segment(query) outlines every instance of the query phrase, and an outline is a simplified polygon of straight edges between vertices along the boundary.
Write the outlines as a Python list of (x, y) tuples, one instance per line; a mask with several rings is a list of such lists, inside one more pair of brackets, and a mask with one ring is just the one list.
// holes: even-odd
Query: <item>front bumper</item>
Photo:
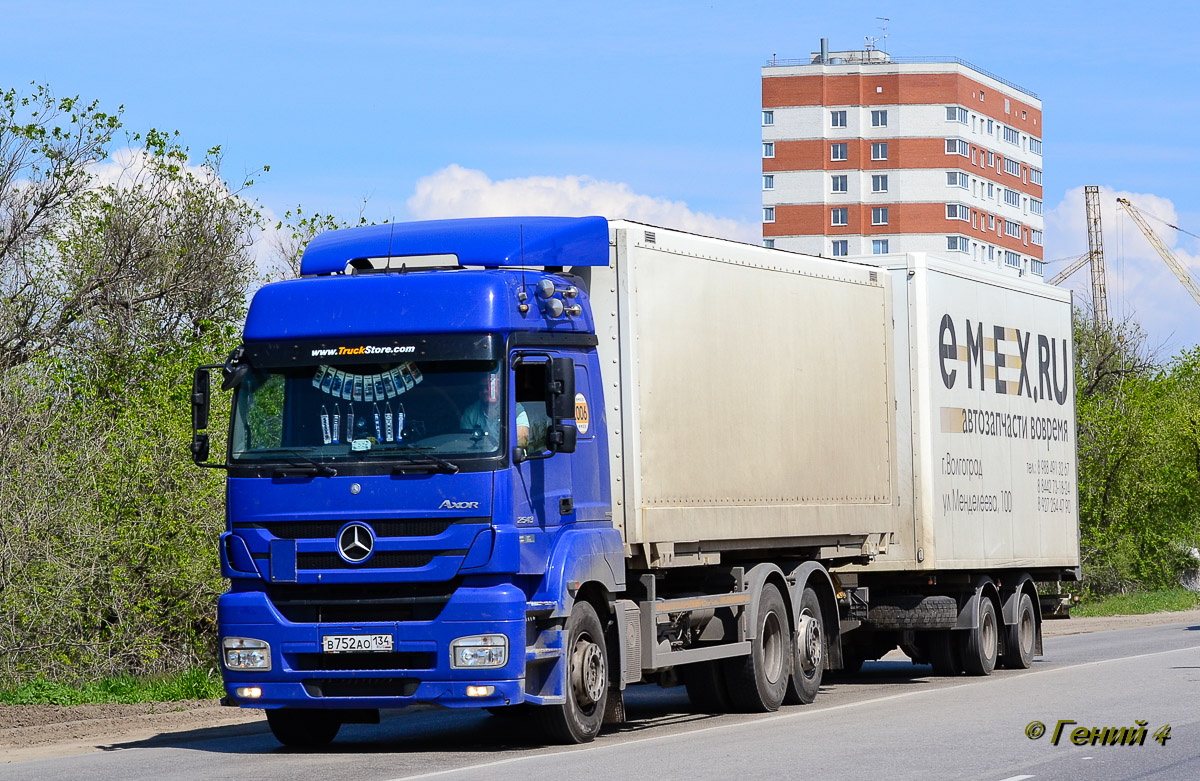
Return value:
[[(524, 686), (526, 596), (511, 583), (485, 586), (460, 586), (434, 620), (345, 623), (291, 623), (277, 610), (265, 592), (258, 590), (232, 591), (221, 596), (218, 611), (220, 637), (237, 636), (264, 640), (271, 646), (271, 670), (223, 670), (225, 689), (232, 704), (257, 708), (298, 707), (321, 708), (399, 708), (419, 703), (455, 707), (491, 707), (522, 703)], [(456, 638), (480, 634), (504, 634), (509, 642), (508, 660), (504, 666), (490, 669), (452, 669), (450, 662), (450, 645)], [(392, 634), (393, 653), (322, 654), (323, 635)], [(490, 696), (467, 696), (468, 686), (495, 686)], [(253, 699), (236, 696), (238, 687), (258, 687), (262, 695)]]

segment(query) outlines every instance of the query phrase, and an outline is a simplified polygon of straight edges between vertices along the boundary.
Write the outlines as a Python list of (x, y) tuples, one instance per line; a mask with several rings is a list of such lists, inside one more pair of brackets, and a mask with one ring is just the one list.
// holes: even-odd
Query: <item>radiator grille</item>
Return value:
[(378, 697), (411, 696), (415, 694), (419, 684), (418, 679), (408, 678), (351, 678), (345, 679), (317, 678), (303, 681), (304, 688), (310, 697), (351, 697), (374, 696)]
[[(360, 521), (372, 528), (378, 538), (437, 536), (456, 524), (490, 524), (490, 519), (486, 517), (458, 517), (454, 518), (427, 518), (364, 520)], [(341, 528), (351, 520), (331, 521), (276, 521), (235, 523), (235, 530), (262, 529), (279, 539), (333, 539)]]
[(425, 652), (396, 652), (394, 653), (300, 653), (287, 655), (290, 668), (296, 671), (361, 671), (424, 670), (433, 669), (436, 665), (435, 654)]

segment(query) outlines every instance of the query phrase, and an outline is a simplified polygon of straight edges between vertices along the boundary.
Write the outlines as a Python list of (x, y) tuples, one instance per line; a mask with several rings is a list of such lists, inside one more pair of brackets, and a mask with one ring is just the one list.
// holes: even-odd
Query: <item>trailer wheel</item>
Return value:
[(730, 699), (735, 708), (743, 712), (772, 712), (778, 709), (785, 696), (791, 667), (792, 650), (790, 624), (785, 603), (777, 587), (767, 583), (761, 591), (755, 621), (756, 631), (749, 655), (725, 660), (725, 669)]
[(957, 639), (950, 630), (939, 630), (928, 633), (926, 642), (929, 659), (935, 675), (942, 676), (958, 676), (963, 670), (958, 647)]
[(1036, 635), (1036, 615), (1032, 601), (1027, 593), (1022, 593), (1018, 604), (1017, 619), (1014, 624), (1006, 628), (1005, 652), (1002, 658), (1003, 666), (1009, 669), (1026, 669), (1031, 666)]
[(788, 704), (809, 704), (814, 701), (821, 685), (828, 647), (819, 598), (813, 589), (806, 587), (801, 596), (798, 622), (795, 630), (793, 648), (792, 671), (784, 701)]
[(732, 710), (723, 668), (719, 660), (694, 663), (682, 666), (679, 671), (694, 709), (703, 713), (726, 713)]
[(971, 629), (961, 633), (960, 650), (963, 668), (970, 675), (987, 676), (995, 669), (999, 646), (999, 632), (996, 611), (993, 603), (986, 595), (980, 594), (977, 625)]
[(600, 730), (603, 721), (608, 692), (608, 653), (602, 624), (594, 608), (588, 602), (575, 602), (566, 625), (567, 643), (565, 647), (567, 674), (565, 685), (565, 704), (538, 707), (533, 710), (545, 732), (554, 740), (565, 743), (584, 743), (592, 741)]
[(281, 744), (291, 747), (318, 747), (327, 745), (335, 738), (340, 729), (341, 723), (334, 712), (327, 710), (285, 708), (268, 710), (266, 714), (269, 726), (273, 735)]

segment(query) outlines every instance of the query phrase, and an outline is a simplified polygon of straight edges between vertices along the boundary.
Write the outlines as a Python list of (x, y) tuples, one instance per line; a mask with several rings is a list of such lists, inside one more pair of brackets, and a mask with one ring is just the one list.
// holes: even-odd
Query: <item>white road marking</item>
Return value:
[[(908, 692), (817, 709), (804, 709), (789, 713), (780, 713), (751, 721), (717, 725), (695, 730), (648, 737), (623, 742), (605, 743), (601, 745), (592, 744), (586, 747), (528, 754), (495, 761), (413, 775), (397, 777), (387, 781), (412, 781), (480, 770), (522, 762), (569, 754), (587, 753), (617, 749), (640, 744), (690, 737), (716, 731), (722, 731), (747, 727), (755, 728), (770, 722), (796, 719), (817, 716), (833, 711), (881, 703), (960, 688), (998, 682), (986, 677), (967, 683)], [(1019, 676), (1003, 679), (1010, 681), (1024, 680), (1028, 677), (1182, 652), (1196, 652), (1200, 647), (1188, 647), (1083, 663), (1036, 671), (1026, 671)], [(1018, 776), (1014, 778), (1030, 778), (1034, 776)]]
[(1034, 775), (1015, 775), (1000, 781), (1023, 781), (1026, 779), (1034, 778)]

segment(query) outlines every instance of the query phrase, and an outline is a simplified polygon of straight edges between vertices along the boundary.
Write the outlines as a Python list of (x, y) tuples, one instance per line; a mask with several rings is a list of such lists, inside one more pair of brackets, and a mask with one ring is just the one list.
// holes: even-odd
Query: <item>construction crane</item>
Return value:
[[(1200, 305), (1200, 290), (1186, 268), (1174, 255), (1161, 240), (1146, 221), (1144, 215), (1126, 199), (1118, 197), (1117, 202), (1126, 210), (1184, 287), (1196, 302)], [(1178, 230), (1176, 226), (1169, 226)]]
[(1108, 314), (1106, 284), (1106, 273), (1103, 248), (1099, 191), (1099, 186), (1085, 186), (1085, 203), (1087, 219), (1094, 322), (1098, 327), (1108, 323)]
[(1048, 281), (1050, 285), (1058, 285), (1086, 264), (1090, 263), (1094, 322), (1099, 326), (1108, 322), (1108, 314), (1106, 284), (1106, 272), (1104, 260), (1099, 193), (1099, 186), (1085, 186), (1085, 204), (1088, 234), (1089, 251), (1073, 261), (1064, 269)]
[(1091, 253), (1087, 252), (1075, 259), (1066, 267), (1047, 282), (1051, 285), (1057, 285), (1064, 281), (1086, 264), (1087, 264), (1091, 257)]

